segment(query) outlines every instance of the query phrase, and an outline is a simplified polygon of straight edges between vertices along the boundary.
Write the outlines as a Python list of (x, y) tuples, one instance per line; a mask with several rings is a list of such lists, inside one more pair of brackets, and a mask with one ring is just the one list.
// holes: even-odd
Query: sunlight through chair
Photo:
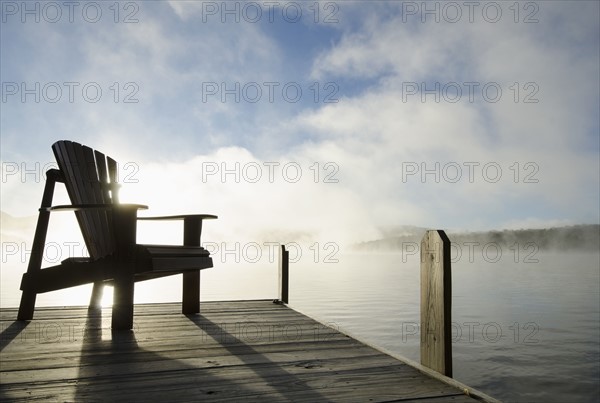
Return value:
[[(52, 147), (59, 169), (52, 169), (48, 171), (27, 271), (23, 276), (21, 284), (22, 296), (17, 320), (32, 320), (37, 294), (90, 283), (94, 284), (89, 308), (99, 308), (104, 285), (114, 285), (112, 312), (112, 329), (132, 329), (133, 322), (134, 282), (183, 273), (182, 314), (197, 314), (200, 309), (200, 269), (214, 267), (208, 251), (200, 246), (200, 239), (203, 219), (216, 219), (215, 215), (182, 215), (155, 217), (137, 217), (137, 211), (148, 207), (135, 204), (120, 204), (118, 200), (117, 163), (111, 158), (86, 146), (70, 141), (57, 141)], [(74, 211), (90, 257), (71, 257), (64, 260), (58, 265), (41, 269), (50, 212)], [(183, 220), (184, 234), (182, 246), (160, 245), (144, 245), (136, 243), (136, 220)], [(67, 206), (51, 206), (56, 182), (64, 183), (72, 204)]]

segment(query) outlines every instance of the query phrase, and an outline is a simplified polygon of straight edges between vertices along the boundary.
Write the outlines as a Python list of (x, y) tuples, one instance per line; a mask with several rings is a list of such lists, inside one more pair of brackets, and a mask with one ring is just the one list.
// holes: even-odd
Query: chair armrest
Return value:
[(148, 209), (148, 206), (144, 205), (136, 204), (84, 204), (82, 205), (63, 205), (48, 207), (44, 207), (39, 209), (39, 211), (51, 212), (54, 211), (70, 211), (93, 210), (139, 210)]
[(219, 217), (215, 215), (205, 214), (191, 214), (187, 215), (179, 215), (167, 216), (145, 217), (138, 217), (137, 220), (180, 220), (193, 219), (197, 220), (210, 219), (216, 219)]
[(51, 168), (46, 171), (46, 178), (53, 181), (63, 183), (65, 182), (65, 179), (63, 173), (58, 169)]

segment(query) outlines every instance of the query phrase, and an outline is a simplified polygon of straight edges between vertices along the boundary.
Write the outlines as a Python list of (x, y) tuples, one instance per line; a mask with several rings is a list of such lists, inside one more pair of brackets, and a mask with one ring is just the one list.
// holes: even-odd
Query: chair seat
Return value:
[(166, 272), (189, 270), (197, 270), (212, 267), (212, 261), (207, 250), (199, 246), (150, 245), (141, 244), (143, 245), (136, 245), (137, 249), (136, 268), (135, 270), (136, 274), (150, 271), (155, 272), (159, 271)]
[[(34, 273), (24, 273), (21, 285), (21, 291), (27, 288), (39, 293), (43, 293), (69, 287), (87, 284), (91, 282), (103, 282), (110, 284), (115, 276), (115, 270), (119, 267), (117, 259), (111, 255), (97, 260), (89, 258), (74, 257), (63, 260), (60, 265), (49, 267)], [(135, 281), (141, 281), (165, 276), (171, 274), (205, 269), (213, 266), (211, 258), (208, 251), (201, 247), (197, 247), (162, 245), (135, 245), (136, 250), (135, 269)]]

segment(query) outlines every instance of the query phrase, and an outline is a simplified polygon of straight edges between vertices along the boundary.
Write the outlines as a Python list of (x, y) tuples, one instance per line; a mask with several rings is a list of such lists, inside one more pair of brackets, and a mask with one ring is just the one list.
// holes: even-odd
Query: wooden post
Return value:
[[(195, 314), (200, 312), (200, 270), (184, 272), (183, 274), (182, 285), (182, 314)], [(201, 246), (202, 219), (195, 217), (184, 218), (184, 235), (183, 244), (186, 246)]]
[(289, 302), (289, 298), (288, 294), (289, 288), (289, 251), (286, 251), (284, 245), (281, 245), (280, 253), (279, 258), (279, 301), (286, 304)]
[(421, 307), (420, 346), (421, 364), (452, 378), (451, 324), (451, 278), (450, 241), (443, 230), (428, 230), (421, 241)]

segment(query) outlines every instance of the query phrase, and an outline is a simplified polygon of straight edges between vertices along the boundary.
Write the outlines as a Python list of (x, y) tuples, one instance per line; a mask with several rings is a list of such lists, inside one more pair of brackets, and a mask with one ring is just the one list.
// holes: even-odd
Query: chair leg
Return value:
[(133, 328), (133, 313), (134, 291), (134, 280), (132, 275), (125, 275), (123, 276), (118, 276), (114, 281), (114, 290), (112, 312), (112, 330), (129, 330)]
[[(34, 276), (41, 270), (45, 241), (49, 223), (50, 212), (40, 209), (33, 241), (31, 253), (27, 270), (27, 275)], [(21, 321), (32, 320), (34, 311), (37, 293), (32, 291), (30, 287), (22, 283), (22, 288), (23, 291), (17, 319)], [(47, 177), (41, 204), (41, 208), (52, 206), (53, 192), (58, 175), (56, 170), (48, 170)], [(31, 282), (31, 276), (27, 280)]]
[(90, 299), (89, 310), (99, 309), (101, 308), (101, 304), (104, 288), (104, 283), (102, 282), (96, 282), (93, 287), (92, 294)]
[(183, 273), (183, 287), (182, 310), (182, 314), (195, 314), (200, 312), (200, 270), (195, 270), (197, 271)]
[(21, 321), (25, 321), (32, 320), (34, 312), (35, 304), (37, 293), (27, 290), (23, 290), (20, 304), (18, 314), (17, 320)]

